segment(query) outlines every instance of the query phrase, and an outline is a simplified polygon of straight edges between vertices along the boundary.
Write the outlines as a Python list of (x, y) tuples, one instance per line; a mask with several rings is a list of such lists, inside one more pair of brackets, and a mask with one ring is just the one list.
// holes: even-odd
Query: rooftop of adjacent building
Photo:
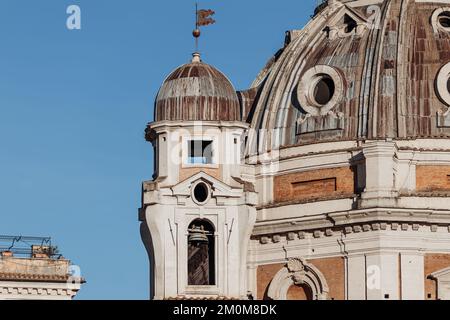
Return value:
[[(52, 244), (51, 238), (39, 237), (9, 236), (0, 235), (0, 281), (20, 281), (43, 282), (66, 282), (73, 276), (71, 270), (71, 261), (66, 259), (58, 252), (58, 248)], [(81, 282), (85, 280), (80, 278)]]

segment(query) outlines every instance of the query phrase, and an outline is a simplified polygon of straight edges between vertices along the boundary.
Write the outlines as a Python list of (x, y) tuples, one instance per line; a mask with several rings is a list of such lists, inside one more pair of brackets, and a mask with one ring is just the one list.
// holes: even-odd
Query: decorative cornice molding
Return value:
[(67, 288), (51, 288), (29, 287), (24, 287), (16, 286), (8, 287), (0, 285), (0, 298), (3, 296), (18, 296), (16, 295), (25, 296), (43, 296), (41, 297), (50, 296), (74, 297), (79, 290), (75, 289)]
[(438, 232), (440, 227), (450, 234), (450, 221), (447, 225), (427, 223), (428, 224), (409, 222), (386, 222), (371, 222), (358, 224), (344, 225), (337, 227), (333, 227), (316, 229), (282, 232), (276, 231), (276, 227), (271, 227), (273, 233), (251, 235), (253, 240), (258, 240), (260, 244), (265, 245), (267, 244), (282, 243), (289, 241), (303, 240), (324, 238), (343, 235), (364, 233), (378, 231), (393, 231), (398, 232), (413, 231), (418, 232), (424, 228), (428, 228), (429, 232)]
[(32, 274), (12, 273), (0, 273), (0, 281), (16, 281), (49, 282), (61, 282), (63, 283), (68, 281), (69, 277), (69, 275), (54, 275), (36, 274)]

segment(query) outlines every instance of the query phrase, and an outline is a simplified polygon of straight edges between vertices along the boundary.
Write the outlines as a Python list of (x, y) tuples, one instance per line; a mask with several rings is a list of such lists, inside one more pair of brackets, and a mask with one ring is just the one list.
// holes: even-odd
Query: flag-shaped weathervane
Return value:
[(196, 51), (198, 51), (198, 38), (199, 38), (201, 34), (200, 27), (207, 26), (215, 23), (216, 21), (212, 18), (211, 17), (216, 13), (212, 10), (208, 9), (198, 9), (198, 5), (196, 3), (196, 22), (195, 29), (193, 32), (193, 36), (195, 37), (196, 41)]

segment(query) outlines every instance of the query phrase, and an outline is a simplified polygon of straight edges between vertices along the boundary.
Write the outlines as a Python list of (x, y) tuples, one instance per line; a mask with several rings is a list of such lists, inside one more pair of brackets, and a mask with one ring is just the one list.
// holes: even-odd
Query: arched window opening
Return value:
[(215, 285), (215, 247), (214, 228), (212, 224), (206, 220), (202, 219), (197, 219), (190, 224), (188, 230), (188, 285), (195, 286), (202, 286)]

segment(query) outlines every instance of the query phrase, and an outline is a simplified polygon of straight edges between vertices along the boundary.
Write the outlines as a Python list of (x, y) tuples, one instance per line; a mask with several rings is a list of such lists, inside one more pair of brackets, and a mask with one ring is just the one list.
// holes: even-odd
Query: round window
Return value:
[(319, 105), (325, 105), (331, 101), (334, 95), (335, 91), (335, 86), (334, 82), (332, 78), (326, 75), (321, 75), (316, 83), (313, 88), (313, 98), (315, 102)]
[(431, 19), (431, 23), (433, 27), (434, 32), (436, 33), (440, 30), (446, 32), (450, 32), (450, 7), (443, 7), (436, 9), (433, 13)]
[(194, 200), (199, 204), (203, 204), (208, 200), (209, 196), (209, 188), (205, 183), (201, 182), (194, 186), (193, 194)]
[(344, 97), (344, 82), (340, 73), (338, 70), (330, 66), (324, 65), (317, 65), (304, 73), (297, 88), (297, 96), (300, 107), (309, 114), (313, 116), (325, 115), (338, 104)]
[(445, 11), (440, 14), (439, 14), (438, 18), (438, 22), (440, 26), (446, 29), (450, 28), (450, 11)]
[(450, 106), (450, 62), (449, 62), (440, 69), (436, 78), (436, 92), (438, 96), (443, 102), (449, 106)]

